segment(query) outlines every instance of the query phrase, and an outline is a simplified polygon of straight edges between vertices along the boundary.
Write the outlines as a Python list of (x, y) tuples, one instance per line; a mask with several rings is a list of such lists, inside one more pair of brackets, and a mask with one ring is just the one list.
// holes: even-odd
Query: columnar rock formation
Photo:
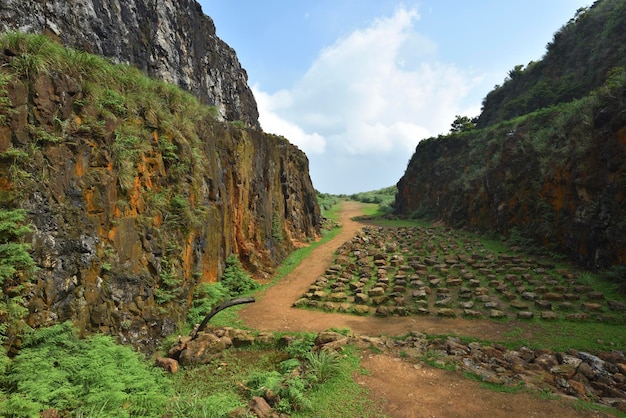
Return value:
[(623, 40), (626, 17), (623, 1), (600, 0), (588, 9), (581, 9), (572, 20), (557, 32), (542, 61), (514, 67), (502, 85), (487, 94), (475, 129), (456, 130), (447, 135), (426, 139), (418, 145), (398, 186), (399, 191), (395, 207), (397, 213), (405, 215), (431, 215), (455, 225), (495, 232), (518, 244), (530, 243), (556, 253), (566, 254), (569, 258), (589, 268), (603, 268), (626, 263), (626, 86), (626, 51)]
[[(39, 326), (72, 319), (83, 329), (114, 333), (135, 344), (152, 346), (155, 341), (173, 331), (186, 315), (198, 285), (220, 280), (228, 257), (236, 253), (246, 269), (257, 277), (267, 277), (293, 248), (320, 235), (321, 218), (305, 154), (283, 137), (263, 133), (258, 127), (256, 104), (233, 50), (216, 37), (213, 24), (195, 1), (152, 0), (66, 2), (62, 1), (6, 1), (0, 10), (0, 28), (44, 33), (66, 45), (103, 55), (132, 65), (113, 67), (104, 59), (94, 60), (83, 52), (60, 54), (67, 62), (47, 62), (45, 57), (31, 69), (29, 59), (47, 48), (44, 37), (7, 42), (0, 55), (0, 199), (1, 207), (26, 209), (32, 228), (33, 255), (38, 269), (33, 283), (27, 283), (22, 295), (28, 303), (30, 325)], [(167, 84), (143, 78), (133, 66), (187, 89), (211, 106), (200, 106), (194, 98)], [(123, 79), (109, 78), (113, 72)]]

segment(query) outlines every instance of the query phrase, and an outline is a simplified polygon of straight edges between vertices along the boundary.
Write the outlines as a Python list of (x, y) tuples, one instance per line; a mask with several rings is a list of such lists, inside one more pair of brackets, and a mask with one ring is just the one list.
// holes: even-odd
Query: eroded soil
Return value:
[[(357, 382), (366, 386), (374, 400), (389, 417), (562, 417), (611, 416), (599, 412), (577, 411), (570, 400), (547, 400), (525, 392), (512, 394), (497, 392), (481, 387), (480, 383), (464, 378), (459, 374), (425, 366), (419, 367), (388, 355), (365, 353), (361, 363), (371, 374), (356, 376)], [(320, 246), (291, 273), (277, 284), (256, 297), (257, 301), (241, 310), (239, 316), (246, 325), (255, 329), (269, 331), (297, 331), (318, 332), (333, 327), (351, 329), (354, 334), (372, 336), (400, 336), (412, 331), (441, 334), (453, 334), (477, 337), (487, 340), (499, 340), (502, 334), (510, 329), (511, 325), (487, 320), (467, 320), (458, 318), (416, 317), (381, 318), (373, 316), (358, 316), (293, 308), (292, 304), (305, 292), (313, 281), (325, 271), (332, 262), (334, 251), (353, 236), (364, 225), (351, 219), (361, 213), (361, 204), (356, 202), (343, 202), (341, 216), (342, 230), (334, 239)]]

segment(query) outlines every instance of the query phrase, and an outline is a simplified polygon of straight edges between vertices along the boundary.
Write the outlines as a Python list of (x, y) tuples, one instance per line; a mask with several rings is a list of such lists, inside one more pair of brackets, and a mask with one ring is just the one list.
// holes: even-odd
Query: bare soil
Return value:
[[(595, 417), (612, 416), (599, 412), (574, 410), (571, 400), (547, 400), (528, 392), (510, 393), (498, 392), (481, 387), (479, 382), (467, 379), (456, 373), (425, 366), (417, 366), (386, 354), (373, 354), (364, 352), (361, 365), (368, 370), (370, 374), (355, 376), (356, 381), (368, 388), (372, 398), (389, 417), (514, 417)], [(331, 328), (350, 328), (354, 334), (372, 336), (400, 336), (412, 331), (441, 334), (455, 334), (497, 341), (513, 325), (485, 320), (473, 320), (426, 317), (404, 317), (382, 318), (371, 316), (358, 316), (293, 308), (292, 304), (308, 289), (311, 283), (332, 264), (334, 251), (365, 225), (351, 219), (361, 214), (362, 205), (357, 202), (343, 202), (340, 220), (343, 227), (340, 233), (332, 240), (318, 247), (292, 272), (278, 283), (256, 297), (256, 303), (248, 305), (240, 311), (239, 316), (246, 325), (254, 329), (277, 332), (318, 332)]]

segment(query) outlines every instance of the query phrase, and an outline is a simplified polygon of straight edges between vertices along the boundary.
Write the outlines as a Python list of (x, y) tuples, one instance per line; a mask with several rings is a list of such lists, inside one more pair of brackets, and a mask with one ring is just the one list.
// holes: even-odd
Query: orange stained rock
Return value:
[(140, 213), (143, 206), (143, 203), (141, 197), (141, 184), (139, 176), (135, 177), (134, 185), (129, 197), (130, 201), (130, 212), (124, 215), (136, 216)]
[(210, 252), (206, 251), (203, 257), (202, 277), (200, 278), (199, 283), (216, 283), (218, 275), (217, 268), (217, 263), (211, 260)]
[[(152, 159), (149, 159), (145, 154), (141, 154), (141, 159), (137, 165), (137, 173), (141, 175), (145, 188), (149, 190), (153, 189), (152, 176), (154, 173), (149, 169)], [(157, 165), (158, 168), (158, 162)]]
[(84, 294), (87, 304), (92, 304), (97, 301), (101, 297), (101, 293), (99, 289), (99, 266), (92, 265), (84, 276), (83, 281), (84, 286), (85, 290)]
[(183, 263), (184, 279), (190, 278), (193, 266), (193, 243), (195, 235), (192, 231), (188, 237), (185, 247), (183, 250)]
[(563, 167), (556, 167), (552, 181), (545, 182), (541, 195), (547, 197), (551, 206), (554, 208), (555, 213), (559, 213), (561, 209), (565, 206), (565, 200), (567, 193), (566, 186), (567, 182)]
[[(113, 225), (110, 229), (108, 233), (107, 238), (110, 242), (114, 242), (117, 234), (117, 226)], [(116, 210), (118, 210), (117, 207)]]
[(78, 153), (76, 157), (75, 169), (75, 173), (77, 177), (81, 177), (84, 176), (85, 172), (85, 166), (86, 166), (88, 162), (84, 160), (83, 154), (82, 153)]
[(1, 177), (0, 178), (0, 190), (3, 190), (8, 191), (12, 189), (12, 183), (9, 179)]
[(97, 207), (93, 204), (94, 190), (93, 188), (85, 188), (83, 194), (86, 204), (86, 209), (88, 213), (92, 213), (97, 211)]

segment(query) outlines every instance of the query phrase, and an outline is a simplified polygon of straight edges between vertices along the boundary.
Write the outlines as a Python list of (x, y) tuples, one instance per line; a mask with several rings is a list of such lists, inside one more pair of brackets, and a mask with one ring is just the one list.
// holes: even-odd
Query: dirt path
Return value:
[[(479, 383), (463, 378), (457, 374), (429, 367), (417, 369), (413, 365), (387, 355), (364, 355), (362, 365), (371, 372), (366, 376), (358, 376), (357, 381), (370, 389), (372, 397), (383, 409), (389, 417), (483, 417), (488, 415), (492, 417), (575, 417), (608, 416), (588, 411), (583, 413), (575, 410), (568, 403), (540, 399), (527, 393), (507, 394), (481, 388)], [(307, 290), (311, 283), (331, 265), (334, 251), (353, 236), (364, 225), (351, 219), (360, 214), (362, 205), (356, 202), (343, 202), (341, 216), (342, 230), (334, 239), (320, 246), (291, 273), (270, 289), (256, 296), (257, 302), (247, 306), (238, 313), (243, 322), (251, 328), (268, 331), (299, 331), (318, 332), (332, 327), (349, 328), (357, 335), (378, 336), (382, 335), (393, 336), (403, 335), (411, 331), (442, 334), (450, 333), (496, 340), (511, 326), (486, 320), (471, 320), (422, 317), (404, 317), (382, 318), (370, 316), (365, 317), (292, 308), (292, 304)]]

